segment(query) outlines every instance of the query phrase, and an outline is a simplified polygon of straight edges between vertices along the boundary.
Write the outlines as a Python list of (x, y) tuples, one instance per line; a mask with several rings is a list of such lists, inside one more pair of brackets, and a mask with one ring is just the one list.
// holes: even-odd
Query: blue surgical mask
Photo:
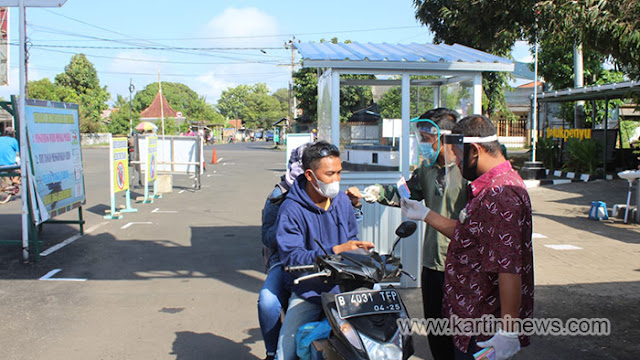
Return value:
[(430, 143), (420, 143), (419, 145), (421, 154), (425, 159), (423, 160), (427, 162), (426, 166), (427, 165), (430, 166), (434, 164), (437, 158), (438, 154), (433, 148), (433, 145)]

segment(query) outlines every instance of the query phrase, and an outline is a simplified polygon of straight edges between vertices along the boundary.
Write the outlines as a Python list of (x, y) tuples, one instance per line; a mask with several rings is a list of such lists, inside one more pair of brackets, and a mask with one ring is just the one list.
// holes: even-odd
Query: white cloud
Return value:
[(192, 89), (202, 96), (206, 96), (207, 102), (212, 103), (216, 103), (220, 96), (222, 92), (228, 88), (237, 86), (237, 84), (225, 80), (217, 75), (214, 71), (210, 71), (196, 78), (196, 81), (193, 85)]
[(229, 7), (221, 14), (209, 21), (204, 30), (205, 37), (218, 38), (228, 38), (226, 39), (211, 39), (218, 46), (254, 46), (258, 47), (267, 46), (280, 46), (283, 44), (280, 39), (273, 37), (258, 37), (262, 35), (273, 35), (278, 34), (279, 27), (276, 18), (263, 12), (256, 8), (251, 7), (247, 8), (239, 8)]
[[(0, 96), (9, 102), (11, 95), (19, 95), (19, 67), (11, 67), (9, 71), (9, 85), (5, 86), (0, 86)], [(28, 73), (29, 81), (39, 80), (45, 77), (39, 72), (35, 69), (29, 67)], [(53, 83), (55, 75), (48, 77)]]
[[(282, 34), (276, 18), (254, 7), (242, 8), (228, 7), (220, 14), (212, 18), (202, 29), (202, 37), (209, 38), (203, 46), (243, 48), (245, 47), (256, 48), (251, 50), (216, 51), (209, 54), (219, 57), (220, 62), (239, 63), (214, 65), (214, 70), (208, 70), (196, 79), (193, 89), (200, 94), (207, 96), (207, 102), (216, 103), (222, 92), (230, 87), (234, 87), (240, 84), (267, 83), (271, 91), (275, 91), (279, 87), (285, 86), (288, 79), (286, 68), (276, 67), (276, 63), (287, 63), (287, 59), (282, 56), (283, 44), (289, 37), (260, 36)], [(266, 49), (267, 54), (261, 53), (260, 48), (280, 47), (282, 50), (276, 50)], [(273, 63), (269, 65), (255, 63), (255, 60)]]

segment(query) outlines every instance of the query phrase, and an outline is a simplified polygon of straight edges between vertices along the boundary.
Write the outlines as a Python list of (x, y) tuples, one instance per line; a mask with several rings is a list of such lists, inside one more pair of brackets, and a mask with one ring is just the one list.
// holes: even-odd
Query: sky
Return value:
[[(53, 81), (55, 75), (62, 72), (74, 53), (84, 53), (97, 70), (101, 85), (106, 85), (113, 103), (117, 95), (129, 96), (130, 80), (137, 91), (158, 80), (158, 73), (162, 82), (179, 82), (187, 85), (214, 105), (224, 90), (243, 84), (266, 83), (272, 92), (288, 86), (291, 73), (291, 52), (283, 45), (295, 37), (295, 41), (309, 42), (336, 37), (341, 41), (404, 43), (424, 43), (433, 41), (432, 34), (415, 19), (415, 11), (412, 0), (287, 1), (281, 0), (260, 1), (256, 0), (217, 1), (185, 0), (174, 2), (163, 0), (108, 0), (68, 0), (61, 8), (28, 8), (26, 13), (29, 50), (29, 80), (38, 80), (46, 77)], [(10, 86), (0, 88), (0, 97), (8, 99), (10, 95), (18, 93), (18, 12), (15, 8), (10, 11), (9, 35), (10, 41)], [(516, 60), (530, 60), (528, 48), (521, 43), (516, 48), (513, 55)], [(296, 62), (301, 57), (295, 52)]]

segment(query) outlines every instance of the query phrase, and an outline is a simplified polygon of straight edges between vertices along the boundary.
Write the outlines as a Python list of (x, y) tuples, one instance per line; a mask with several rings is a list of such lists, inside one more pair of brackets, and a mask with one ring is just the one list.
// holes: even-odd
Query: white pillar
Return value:
[(331, 85), (331, 143), (339, 147), (340, 145), (340, 72), (334, 69), (333, 68), (331, 75), (332, 77), (330, 87)]
[(434, 89), (433, 96), (434, 94), (433, 101), (433, 108), (437, 108), (441, 107), (441, 86), (440, 87), (439, 85), (432, 88)]
[[(401, 173), (408, 180), (411, 174), (409, 167), (410, 159), (410, 143), (409, 139), (410, 135), (410, 74), (406, 72), (402, 74), (401, 87), (401, 103), (402, 125), (402, 133), (400, 145)], [(411, 236), (402, 240), (400, 245), (401, 249), (401, 257), (404, 269), (417, 278), (416, 282), (407, 276), (401, 276), (401, 286), (405, 288), (419, 287), (421, 264), (420, 265), (421, 243), (422, 234), (417, 231)]]
[(479, 73), (474, 76), (473, 81), (473, 114), (482, 114), (482, 75)]
[(410, 152), (409, 131), (410, 123), (409, 125), (410, 117), (410, 75), (407, 73), (403, 73), (401, 81), (401, 115), (402, 123), (400, 143), (400, 170), (403, 176), (408, 179), (410, 175), (409, 165), (410, 161)]
[(538, 136), (538, 90), (538, 43), (536, 38), (534, 54), (534, 87), (533, 108), (533, 112), (531, 121), (532, 155), (531, 160), (535, 162), (536, 160), (536, 155)]

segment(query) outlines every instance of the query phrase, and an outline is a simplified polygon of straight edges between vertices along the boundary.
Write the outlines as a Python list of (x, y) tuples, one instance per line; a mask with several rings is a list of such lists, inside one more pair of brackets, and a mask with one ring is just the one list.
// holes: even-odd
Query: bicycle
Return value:
[(20, 190), (20, 183), (13, 183), (12, 177), (5, 176), (0, 178), (0, 204), (4, 204), (10, 201), (11, 197), (19, 194)]

